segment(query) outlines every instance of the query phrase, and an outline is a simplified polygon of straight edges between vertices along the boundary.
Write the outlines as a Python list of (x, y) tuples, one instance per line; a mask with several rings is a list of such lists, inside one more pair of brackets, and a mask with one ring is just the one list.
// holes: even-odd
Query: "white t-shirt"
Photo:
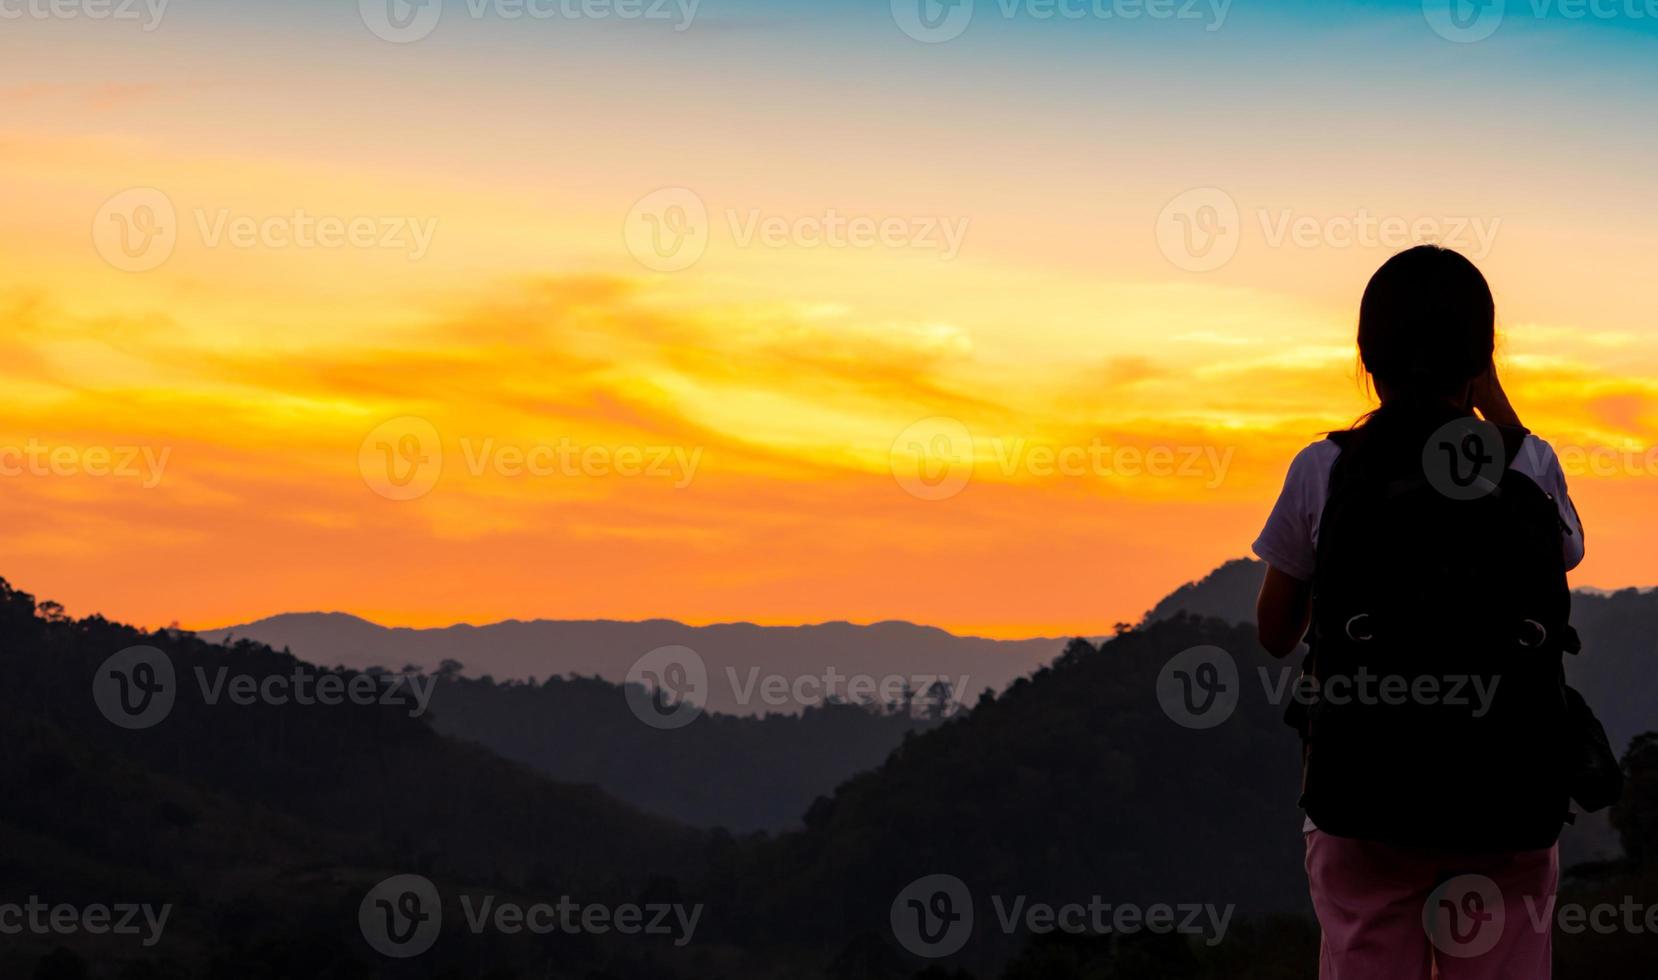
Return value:
[[(1300, 581), (1311, 581), (1314, 570), (1318, 531), (1328, 493), (1331, 470), (1342, 449), (1334, 442), (1325, 438), (1303, 449), (1291, 463), (1281, 494), (1252, 550), (1258, 557), (1280, 571)], [(1562, 536), (1567, 569), (1575, 568), (1584, 558), (1584, 537), (1581, 523), (1568, 493), (1564, 474), (1553, 449), (1546, 441), (1527, 434), (1512, 469), (1527, 476), (1555, 500), (1565, 529)]]
[[(1327, 437), (1306, 447), (1292, 461), (1283, 488), (1262, 532), (1251, 548), (1255, 554), (1271, 566), (1305, 583), (1313, 578), (1319, 526), (1328, 493), (1331, 471), (1342, 449)], [(1581, 522), (1569, 496), (1563, 471), (1554, 451), (1546, 441), (1528, 434), (1512, 468), (1530, 478), (1556, 502), (1564, 528), (1561, 536), (1567, 569), (1575, 568), (1584, 558), (1585, 548)], [(1318, 829), (1309, 817), (1303, 823), (1303, 833)]]

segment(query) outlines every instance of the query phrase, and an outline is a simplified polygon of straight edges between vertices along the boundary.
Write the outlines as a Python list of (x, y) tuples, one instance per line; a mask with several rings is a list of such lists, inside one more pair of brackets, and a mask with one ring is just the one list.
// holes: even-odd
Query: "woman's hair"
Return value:
[(1361, 302), (1357, 340), (1361, 363), (1381, 395), (1382, 405), (1361, 419), (1352, 430), (1378, 449), (1389, 447), (1408, 452), (1446, 420), (1472, 410), (1465, 402), (1470, 383), (1491, 368), (1495, 344), (1494, 300), (1485, 278), (1469, 260), (1457, 252), (1434, 245), (1421, 245), (1392, 256), (1371, 278)]
[(1361, 302), (1357, 340), (1362, 365), (1383, 391), (1384, 408), (1390, 400), (1426, 404), (1454, 402), (1466, 391), (1468, 384), (1491, 367), (1495, 342), (1494, 298), (1484, 277), (1470, 261), (1457, 252), (1434, 245), (1421, 245), (1392, 256), (1371, 278)]

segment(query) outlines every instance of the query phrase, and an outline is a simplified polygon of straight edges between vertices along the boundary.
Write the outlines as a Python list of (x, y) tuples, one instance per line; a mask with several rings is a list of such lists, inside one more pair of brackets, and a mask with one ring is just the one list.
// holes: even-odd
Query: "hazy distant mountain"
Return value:
[(636, 659), (660, 646), (683, 645), (695, 651), (707, 666), (709, 682), (708, 710), (741, 715), (799, 711), (803, 706), (792, 697), (766, 704), (754, 691), (751, 681), (776, 674), (792, 682), (801, 677), (821, 678), (831, 668), (839, 677), (904, 678), (925, 689), (935, 676), (946, 676), (958, 697), (969, 702), (985, 689), (1001, 690), (1013, 680), (1052, 660), (1063, 649), (1064, 639), (997, 640), (953, 635), (940, 629), (896, 621), (862, 625), (838, 622), (792, 627), (764, 627), (742, 622), (696, 627), (668, 620), (506, 621), (484, 626), (462, 625), (431, 629), (388, 628), (342, 613), (294, 613), (198, 634), (210, 643), (232, 636), (287, 650), (308, 662), (359, 669), (378, 666), (396, 671), (411, 663), (429, 673), (447, 658), (464, 664), (463, 675), (501, 680), (577, 675), (622, 682)]
[[(228, 634), (286, 648), (307, 661), (353, 667), (418, 665), (428, 673), (446, 658), (461, 661), (469, 678), (492, 676), (496, 683), (447, 682), (434, 702), (433, 722), (440, 731), (475, 741), (561, 781), (591, 783), (636, 806), (692, 825), (743, 830), (796, 828), (808, 805), (849, 777), (878, 765), (917, 723), (899, 716), (851, 709), (821, 710), (804, 719), (759, 721), (756, 715), (799, 712), (800, 704), (739, 703), (754, 670), (792, 678), (826, 671), (917, 677), (940, 673), (971, 678), (956, 697), (969, 706), (986, 687), (996, 689), (1051, 662), (1064, 645), (1059, 640), (993, 641), (900, 622), (781, 627), (734, 624), (694, 627), (670, 621), (537, 621), (427, 629), (386, 628), (344, 613), (288, 614), (201, 635), (211, 642)], [(1586, 653), (1568, 664), (1572, 679), (1595, 705), (1620, 751), (1636, 734), (1658, 727), (1658, 673), (1645, 667), (1658, 644), (1658, 593), (1579, 593), (1575, 619), (1586, 640)], [(672, 643), (691, 647), (707, 662), (713, 711), (684, 729), (665, 733), (640, 724), (616, 685), (640, 653)], [(1251, 621), (1264, 565), (1239, 558), (1174, 591), (1144, 616), (1148, 626), (1185, 614), (1237, 623)], [(1573, 858), (1584, 860), (1616, 853), (1616, 842), (1602, 816), (1587, 820), (1573, 835)], [(572, 674), (609, 681), (526, 685), (514, 679), (567, 677)]]

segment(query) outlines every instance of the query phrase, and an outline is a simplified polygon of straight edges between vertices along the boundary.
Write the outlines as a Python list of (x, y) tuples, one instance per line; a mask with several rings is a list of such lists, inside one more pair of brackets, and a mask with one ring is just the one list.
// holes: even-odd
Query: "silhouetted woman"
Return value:
[(1375, 273), (1361, 301), (1358, 352), (1382, 404), (1350, 430), (1332, 433), (1299, 453), (1254, 551), (1269, 566), (1257, 606), (1261, 644), (1275, 656), (1287, 656), (1306, 637), (1311, 648), (1291, 720), (1303, 733), (1306, 866), (1322, 936), (1322, 980), (1537, 980), (1550, 976), (1552, 909), (1558, 875), (1558, 834), (1568, 812), (1560, 672), (1561, 654), (1576, 652), (1564, 574), (1583, 558), (1583, 534), (1554, 451), (1522, 427), (1494, 367), (1494, 303), (1483, 275), (1465, 257), (1432, 245), (1398, 253)]

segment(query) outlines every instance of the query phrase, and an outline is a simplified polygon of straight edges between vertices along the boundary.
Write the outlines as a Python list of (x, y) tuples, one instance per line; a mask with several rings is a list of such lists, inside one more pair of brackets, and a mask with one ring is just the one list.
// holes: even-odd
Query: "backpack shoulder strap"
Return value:
[(1326, 433), (1326, 439), (1335, 445), (1340, 451), (1331, 468), (1328, 479), (1327, 498), (1335, 495), (1336, 491), (1343, 486), (1351, 474), (1353, 463), (1357, 455), (1355, 450), (1362, 444), (1363, 438), (1362, 430), (1361, 429), (1336, 430)]
[(1503, 441), (1505, 469), (1511, 468), (1522, 452), (1526, 438), (1531, 434), (1530, 430), (1520, 425), (1502, 425), (1493, 423)]

